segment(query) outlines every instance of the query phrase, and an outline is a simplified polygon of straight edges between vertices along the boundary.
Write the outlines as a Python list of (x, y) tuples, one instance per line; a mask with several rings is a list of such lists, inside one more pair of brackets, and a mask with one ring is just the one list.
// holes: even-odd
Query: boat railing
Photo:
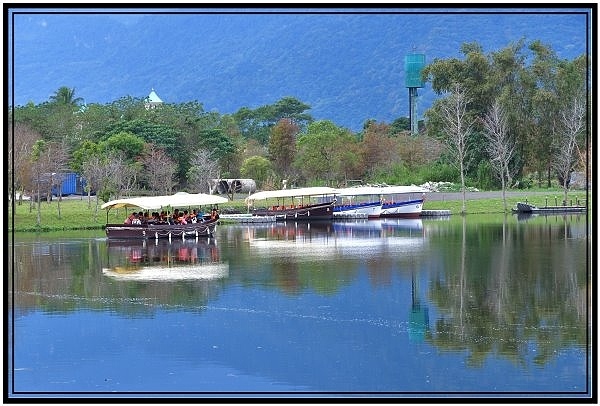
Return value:
[[(554, 196), (554, 198), (550, 200), (549, 196), (545, 196), (544, 205), (538, 204), (531, 202), (529, 202), (527, 197), (525, 197), (525, 204), (527, 204), (541, 208), (558, 207), (587, 207), (587, 199), (576, 196), (574, 201), (572, 197), (568, 202), (564, 199), (559, 200), (559, 196)], [(554, 205), (548, 203), (553, 201)]]

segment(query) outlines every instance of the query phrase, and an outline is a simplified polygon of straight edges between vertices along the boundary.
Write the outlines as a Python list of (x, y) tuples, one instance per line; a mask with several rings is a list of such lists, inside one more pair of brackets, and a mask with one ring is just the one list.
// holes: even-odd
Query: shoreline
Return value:
[[(57, 200), (53, 199), (50, 203), (42, 202), (42, 217), (41, 226), (36, 225), (37, 207), (29, 213), (29, 201), (23, 201), (22, 205), (15, 205), (15, 213), (12, 212), (13, 205), (9, 203), (11, 207), (8, 211), (8, 232), (32, 233), (74, 230), (103, 230), (108, 216), (104, 210), (99, 210), (98, 216), (90, 216), (94, 211), (96, 197), (92, 196), (91, 208), (88, 208), (88, 196), (71, 195), (61, 198), (61, 216), (57, 215)], [(488, 191), (466, 192), (466, 216), (471, 215), (510, 213), (511, 209), (519, 201), (531, 203), (539, 207), (560, 205), (564, 195), (562, 191), (512, 191), (506, 191), (507, 209), (504, 209), (501, 191)], [(425, 197), (424, 210), (436, 211), (440, 210), (449, 211), (451, 215), (461, 215), (462, 207), (462, 192), (428, 192)], [(589, 204), (587, 214), (591, 215), (589, 208), (592, 196), (591, 191), (585, 190), (569, 191), (567, 205)], [(221, 212), (225, 214), (232, 210), (245, 212), (246, 207), (242, 198), (236, 196), (234, 200), (220, 205)], [(119, 222), (119, 217), (126, 213), (118, 211), (111, 214), (111, 221)], [(231, 222), (225, 220), (222, 224), (226, 225)], [(78, 219), (85, 218), (83, 222)]]

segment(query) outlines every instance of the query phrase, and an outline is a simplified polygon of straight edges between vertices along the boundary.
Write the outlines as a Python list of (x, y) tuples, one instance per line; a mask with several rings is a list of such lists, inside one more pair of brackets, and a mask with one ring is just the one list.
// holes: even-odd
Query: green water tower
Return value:
[(411, 126), (411, 134), (416, 135), (418, 132), (418, 123), (416, 111), (416, 101), (418, 94), (416, 89), (424, 87), (424, 83), (421, 79), (421, 73), (425, 65), (425, 55), (423, 54), (414, 53), (405, 56), (405, 85), (409, 90), (409, 99), (410, 115), (409, 115)]

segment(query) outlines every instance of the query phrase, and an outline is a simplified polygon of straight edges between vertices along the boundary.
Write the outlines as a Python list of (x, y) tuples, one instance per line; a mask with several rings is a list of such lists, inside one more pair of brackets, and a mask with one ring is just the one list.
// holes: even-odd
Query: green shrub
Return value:
[(484, 161), (480, 161), (477, 167), (477, 177), (475, 181), (475, 187), (482, 190), (492, 190), (501, 189), (501, 184), (493, 170), (491, 165), (489, 161), (485, 160)]
[(432, 165), (427, 165), (422, 167), (420, 171), (423, 181), (419, 183), (421, 184), (427, 181), (436, 182), (460, 182), (460, 171), (455, 167), (445, 163), (437, 162)]

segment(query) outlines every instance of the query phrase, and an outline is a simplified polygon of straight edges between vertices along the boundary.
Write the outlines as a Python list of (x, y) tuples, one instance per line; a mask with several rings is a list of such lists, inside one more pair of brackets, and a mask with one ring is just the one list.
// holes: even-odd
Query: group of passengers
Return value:
[(134, 212), (129, 215), (124, 222), (124, 224), (138, 225), (153, 224), (159, 224), (182, 225), (199, 223), (210, 220), (217, 220), (219, 217), (218, 210), (216, 207), (211, 210), (210, 216), (206, 216), (203, 211), (194, 209), (190, 212), (187, 210), (180, 211), (179, 209), (175, 209), (172, 214), (168, 211), (154, 212)]

